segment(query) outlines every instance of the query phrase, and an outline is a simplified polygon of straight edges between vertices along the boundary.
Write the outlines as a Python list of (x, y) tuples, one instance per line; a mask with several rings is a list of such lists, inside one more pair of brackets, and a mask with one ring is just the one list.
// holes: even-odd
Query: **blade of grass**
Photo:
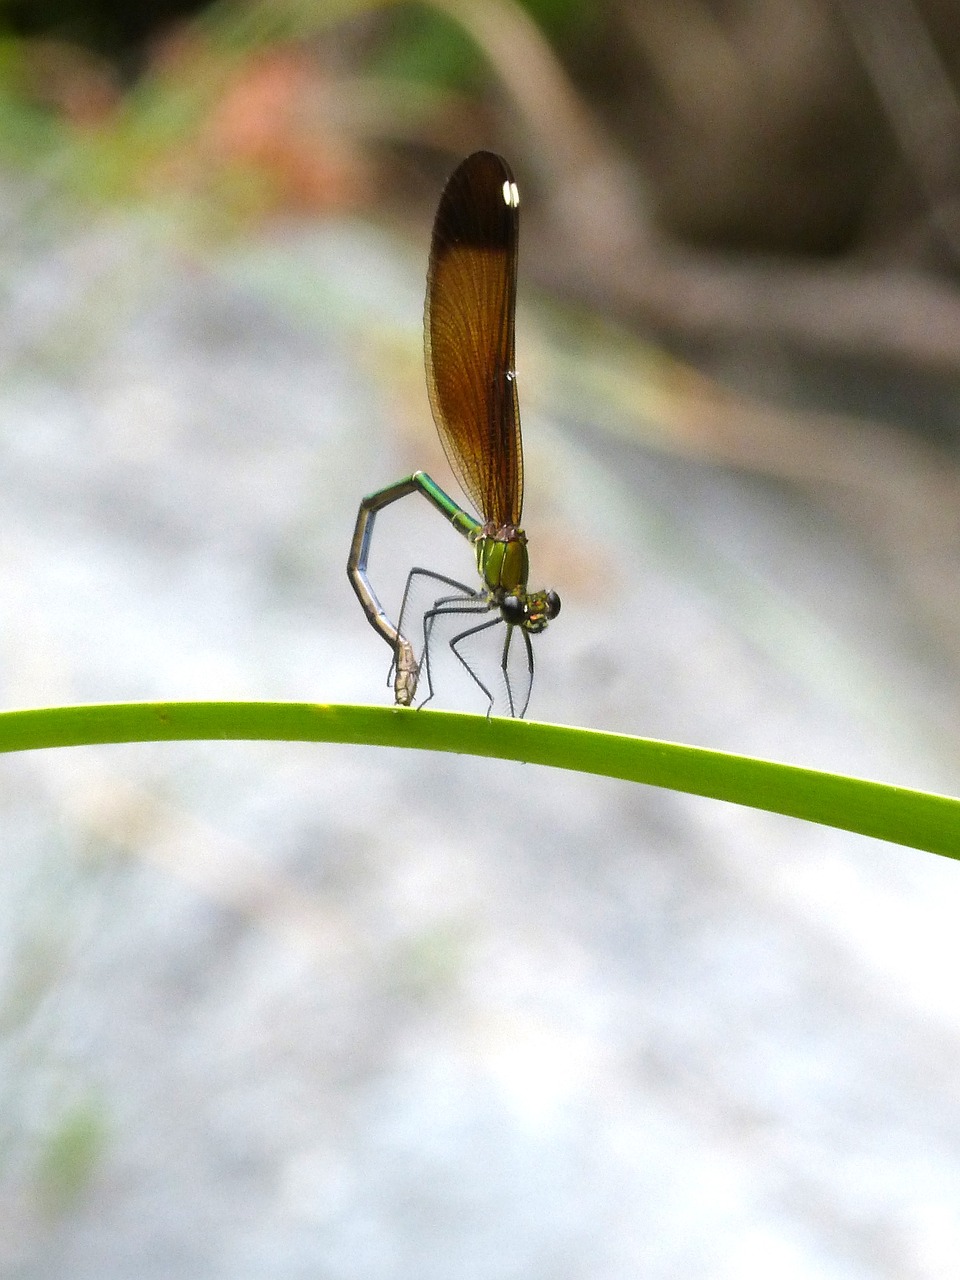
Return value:
[(0, 712), (0, 752), (67, 746), (146, 741), (199, 740), (276, 740), (321, 741), (436, 750), (529, 762), (658, 786), (771, 811), (960, 859), (960, 800), (953, 798), (804, 768), (660, 741), (526, 721), (494, 719), (450, 713), (361, 706), (258, 702), (174, 702), (94, 705)]

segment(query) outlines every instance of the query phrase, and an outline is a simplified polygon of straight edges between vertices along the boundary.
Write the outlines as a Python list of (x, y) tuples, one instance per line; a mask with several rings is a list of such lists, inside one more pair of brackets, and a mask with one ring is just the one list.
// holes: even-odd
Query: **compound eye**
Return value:
[(561, 601), (559, 596), (556, 592), (551, 590), (546, 593), (545, 600), (545, 612), (548, 619), (552, 620), (559, 614), (561, 607)]
[(507, 595), (502, 600), (500, 606), (502, 616), (506, 622), (518, 625), (522, 623), (526, 615), (526, 610), (522, 601), (516, 595)]

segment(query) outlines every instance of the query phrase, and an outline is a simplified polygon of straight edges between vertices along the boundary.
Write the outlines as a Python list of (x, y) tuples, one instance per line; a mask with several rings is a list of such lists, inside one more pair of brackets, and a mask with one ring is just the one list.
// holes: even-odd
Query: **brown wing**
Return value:
[(514, 329), (518, 233), (518, 195), (511, 171), (501, 156), (479, 151), (465, 159), (450, 178), (440, 200), (433, 231), (428, 273), (425, 312), (425, 347), (428, 394), (434, 419), (450, 464), (484, 521), (500, 526), (520, 524), (523, 492), (522, 448), (515, 372)]

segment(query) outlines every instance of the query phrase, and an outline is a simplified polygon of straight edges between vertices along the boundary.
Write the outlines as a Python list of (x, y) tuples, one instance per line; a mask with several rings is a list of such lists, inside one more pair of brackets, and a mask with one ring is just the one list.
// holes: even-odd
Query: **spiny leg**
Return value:
[[(511, 717), (524, 718), (532, 691), (534, 669), (534, 658), (532, 644), (528, 633), (523, 627), (507, 624), (507, 634), (505, 638), (501, 662), (504, 685), (506, 689)], [(518, 717), (515, 707), (512, 684), (509, 671), (509, 663), (510, 647), (515, 632), (520, 632), (526, 648), (528, 677), (526, 689), (526, 696)]]
[[(489, 612), (491, 606), (486, 596), (472, 590), (468, 598), (456, 596), (442, 597), (435, 602), (434, 607), (426, 612), (423, 619), (424, 639), (424, 648), (422, 664), (425, 669), (429, 694), (420, 704), (420, 708), (426, 705), (434, 695), (430, 662), (430, 640), (435, 622), (438, 617), (469, 615), (477, 616)], [(450, 646), (458, 660), (462, 663), (471, 676), (489, 698), (489, 693), (476, 674), (455, 648), (456, 641), (476, 631), (481, 630), (500, 619), (496, 618), (478, 627), (470, 629), (451, 640)]]
[[(399, 619), (402, 628), (412, 586), (415, 577), (434, 581), (451, 588), (468, 598), (481, 596), (476, 589), (460, 581), (434, 571), (427, 570), (421, 567), (413, 567), (408, 574), (402, 599)], [(438, 602), (442, 597), (434, 601), (434, 608)], [(449, 597), (454, 600), (460, 597)]]
[[(424, 642), (419, 658), (413, 657), (416, 682), (420, 681), (420, 671), (428, 655), (430, 640), (429, 614), (434, 612), (438, 605), (463, 599), (469, 601), (483, 599), (478, 591), (453, 577), (424, 568), (414, 567), (407, 575), (407, 582), (403, 589), (403, 596), (397, 630), (406, 645), (407, 624), (407, 608), (410, 603), (413, 578), (436, 582), (460, 591), (461, 595), (440, 596), (422, 616), (422, 631)], [(426, 662), (426, 676), (430, 692), (420, 705), (424, 707), (434, 695), (433, 687), (430, 683), (430, 666), (429, 658)], [(394, 659), (387, 677), (388, 686), (397, 660), (397, 650), (394, 650)]]
[(473, 668), (460, 652), (458, 647), (461, 642), (468, 639), (489, 628), (497, 625), (503, 621), (499, 613), (496, 617), (460, 633), (450, 641), (450, 647), (457, 659), (486, 696), (488, 700), (487, 716), (489, 717), (492, 711), (495, 699)]

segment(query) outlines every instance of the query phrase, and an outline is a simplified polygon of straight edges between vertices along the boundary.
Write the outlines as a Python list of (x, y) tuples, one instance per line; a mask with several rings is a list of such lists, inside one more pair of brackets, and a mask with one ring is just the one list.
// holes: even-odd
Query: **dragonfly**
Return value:
[[(534, 677), (533, 637), (560, 613), (560, 597), (554, 590), (529, 590), (527, 538), (522, 528), (523, 460), (515, 361), (515, 318), (519, 209), (519, 191), (507, 161), (492, 152), (478, 151), (463, 160), (443, 190), (434, 222), (428, 268), (424, 321), (426, 380), (432, 414), (449, 464), (480, 517), (464, 509), (422, 470), (361, 499), (348, 562), (348, 577), (369, 621), (394, 652), (390, 671), (397, 705), (411, 706), (427, 684), (421, 707), (434, 697), (430, 641), (442, 631), (454, 656), (487, 698), (489, 716), (496, 702), (489, 674), (475, 665), (475, 642), (482, 633), (504, 628), (499, 652), (500, 684), (510, 716), (525, 715)], [(409, 571), (398, 623), (389, 618), (370, 583), (368, 565), (376, 517), (385, 507), (412, 493), (419, 493), (473, 546), (480, 582), (476, 587), (419, 566)], [(427, 586), (432, 603), (411, 624), (407, 616)]]

